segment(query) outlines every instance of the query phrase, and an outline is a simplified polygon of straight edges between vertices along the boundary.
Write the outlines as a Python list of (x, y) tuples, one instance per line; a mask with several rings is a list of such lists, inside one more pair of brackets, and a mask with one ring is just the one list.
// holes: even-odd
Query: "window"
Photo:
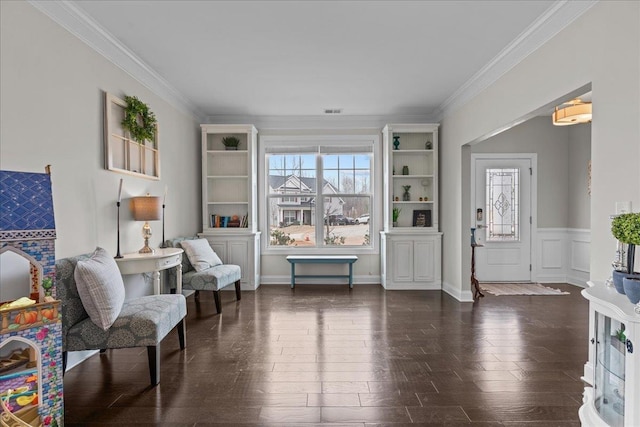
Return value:
[(520, 241), (519, 209), (519, 201), (520, 197), (519, 184), (519, 169), (510, 168), (506, 169), (486, 169), (486, 206), (488, 231), (487, 234), (487, 241)]
[(326, 248), (349, 247), (372, 248), (371, 236), (372, 222), (356, 224), (356, 218), (372, 211), (372, 152), (373, 145), (370, 139), (367, 144), (337, 144), (334, 139), (330, 145), (297, 143), (280, 146), (268, 146), (265, 151), (265, 183), (267, 198), (265, 205), (266, 226), (269, 231), (268, 248), (276, 249), (284, 247), (312, 248)]

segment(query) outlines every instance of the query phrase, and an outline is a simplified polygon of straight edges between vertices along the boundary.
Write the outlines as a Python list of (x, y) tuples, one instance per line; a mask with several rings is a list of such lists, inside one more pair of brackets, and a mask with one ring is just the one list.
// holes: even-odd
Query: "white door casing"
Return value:
[[(531, 257), (533, 219), (532, 212), (535, 212), (535, 184), (536, 154), (472, 154), (471, 169), (472, 188), (471, 201), (471, 228), (475, 228), (476, 243), (483, 246), (476, 248), (476, 276), (480, 282), (520, 282), (531, 281)], [(477, 213), (482, 208), (482, 214)]]

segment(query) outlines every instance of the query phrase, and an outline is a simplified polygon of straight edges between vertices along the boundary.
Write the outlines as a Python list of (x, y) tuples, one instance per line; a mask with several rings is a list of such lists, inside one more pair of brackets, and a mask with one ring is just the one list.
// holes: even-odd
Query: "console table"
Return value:
[(159, 248), (152, 254), (146, 254), (134, 253), (124, 254), (122, 258), (115, 259), (122, 275), (139, 274), (152, 272), (154, 291), (155, 296), (160, 294), (160, 271), (174, 267), (177, 267), (176, 282), (176, 293), (182, 293), (182, 259), (183, 249), (179, 248)]

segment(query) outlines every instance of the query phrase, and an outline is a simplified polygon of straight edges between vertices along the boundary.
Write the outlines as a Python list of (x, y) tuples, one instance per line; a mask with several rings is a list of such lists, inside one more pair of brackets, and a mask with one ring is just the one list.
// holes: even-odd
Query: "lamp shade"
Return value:
[(130, 206), (134, 219), (138, 221), (147, 221), (158, 220), (162, 218), (162, 202), (160, 197), (148, 196), (144, 196), (140, 197), (135, 197), (131, 198)]
[(592, 119), (592, 103), (584, 102), (579, 99), (575, 99), (562, 106), (556, 107), (552, 117), (553, 124), (557, 126), (563, 126), (590, 122)]

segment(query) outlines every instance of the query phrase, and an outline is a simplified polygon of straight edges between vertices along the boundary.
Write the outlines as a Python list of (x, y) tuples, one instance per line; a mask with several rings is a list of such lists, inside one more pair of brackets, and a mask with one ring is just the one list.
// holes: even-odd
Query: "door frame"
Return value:
[(536, 248), (538, 239), (537, 214), (537, 178), (538, 174), (537, 161), (537, 153), (471, 153), (470, 168), (470, 210), (468, 219), (470, 224), (468, 230), (475, 227), (476, 221), (475, 191), (476, 185), (476, 160), (498, 159), (501, 160), (509, 159), (528, 160), (531, 162), (531, 168), (532, 172), (530, 189), (531, 207), (531, 215), (532, 219), (531, 224), (530, 250), (531, 278), (531, 282), (537, 282), (537, 260), (538, 260)]

